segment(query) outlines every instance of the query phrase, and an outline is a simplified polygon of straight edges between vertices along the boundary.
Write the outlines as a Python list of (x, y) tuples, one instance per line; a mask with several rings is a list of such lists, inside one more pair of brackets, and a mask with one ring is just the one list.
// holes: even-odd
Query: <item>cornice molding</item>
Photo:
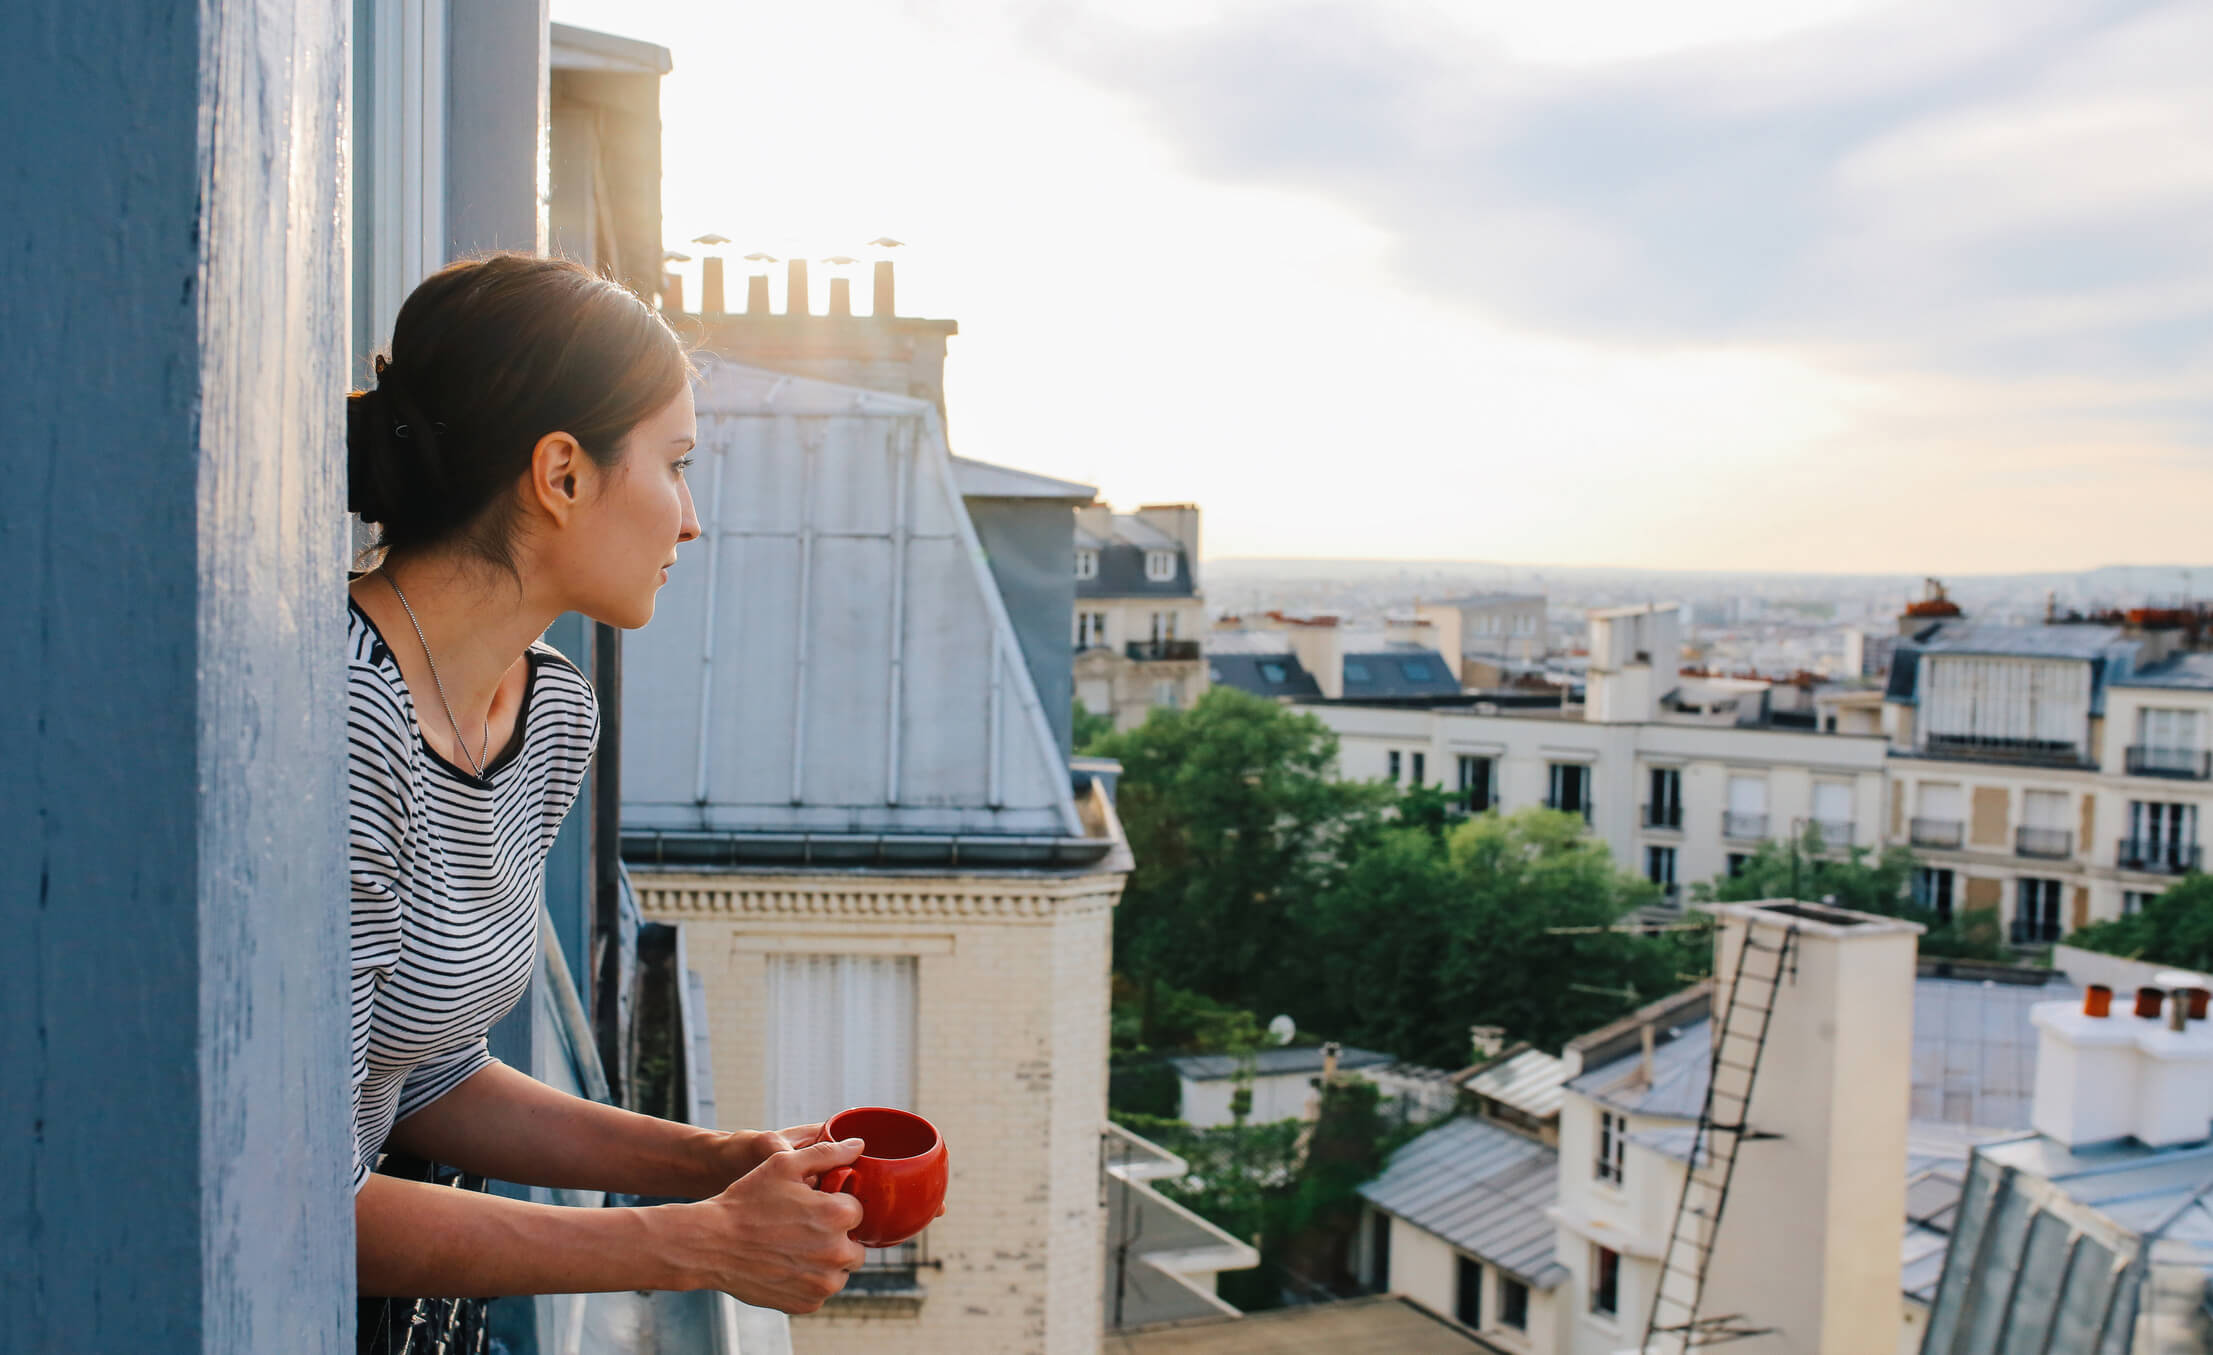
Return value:
[(1079, 876), (1067, 879), (1009, 878), (893, 879), (815, 875), (740, 875), (658, 871), (632, 867), (630, 874), (642, 914), (650, 918), (670, 920), (708, 919), (775, 921), (795, 920), (1043, 923), (1111, 911), (1121, 894), (1125, 877), (1119, 874)]

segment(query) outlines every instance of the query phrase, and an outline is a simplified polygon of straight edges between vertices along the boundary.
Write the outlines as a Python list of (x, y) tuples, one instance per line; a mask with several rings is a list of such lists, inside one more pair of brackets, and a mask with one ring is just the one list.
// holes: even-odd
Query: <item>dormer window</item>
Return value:
[(1163, 582), (1175, 580), (1176, 575), (1176, 560), (1174, 551), (1160, 550), (1149, 550), (1146, 554), (1145, 573), (1149, 581)]
[(1095, 579), (1098, 573), (1099, 553), (1094, 549), (1078, 549), (1075, 555), (1075, 576), (1079, 581)]

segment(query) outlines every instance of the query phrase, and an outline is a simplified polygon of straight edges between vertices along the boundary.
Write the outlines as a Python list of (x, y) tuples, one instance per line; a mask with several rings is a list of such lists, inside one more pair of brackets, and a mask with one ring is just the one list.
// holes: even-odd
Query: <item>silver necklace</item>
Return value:
[(410, 605), (394, 579), (386, 572), (385, 580), (406, 612), (422, 646), (439, 699), (464, 756), (469, 758), (478, 780), (485, 779), (484, 768), (489, 749), (489, 723), (486, 719), (483, 742), (483, 758), (471, 754), (466, 745), (465, 737), (459, 729), (422, 628)]

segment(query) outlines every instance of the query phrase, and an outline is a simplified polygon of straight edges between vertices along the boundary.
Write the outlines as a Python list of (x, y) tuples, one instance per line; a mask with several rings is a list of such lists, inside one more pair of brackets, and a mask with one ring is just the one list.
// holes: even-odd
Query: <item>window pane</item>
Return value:
[(1455, 1316), (1462, 1324), (1470, 1328), (1480, 1329), (1482, 1323), (1481, 1301), (1482, 1269), (1481, 1263), (1460, 1255), (1457, 1259)]
[(855, 1105), (912, 1106), (913, 1092), (916, 960), (910, 956), (788, 955), (770, 957), (768, 972), (769, 1019), (766, 1106), (769, 1123), (779, 1126), (817, 1121)]

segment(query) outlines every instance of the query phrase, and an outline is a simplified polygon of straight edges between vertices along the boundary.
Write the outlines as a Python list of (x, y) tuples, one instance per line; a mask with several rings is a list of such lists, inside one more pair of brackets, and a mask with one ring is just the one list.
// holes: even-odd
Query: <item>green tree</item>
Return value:
[(2092, 950), (2195, 971), (2213, 970), (2213, 875), (2191, 873), (2133, 915), (2092, 924), (2073, 933), (2068, 944)]
[(1817, 829), (1810, 825), (1801, 839), (1764, 842), (1747, 857), (1738, 875), (1693, 885), (1693, 898), (1710, 902), (1746, 902), (1774, 898), (1794, 898), (1807, 901), (1829, 900), (1846, 909), (1915, 921), (1926, 929), (1920, 940), (1920, 952), (1927, 955), (2002, 961), (2009, 957), (1992, 919), (1961, 911), (1951, 923), (1911, 902), (1906, 888), (1918, 861), (1908, 849), (1893, 846), (1878, 854), (1859, 847), (1848, 848), (1841, 857), (1828, 853)]
[(1079, 697), (1074, 701), (1071, 745), (1078, 754), (1090, 753), (1094, 745), (1114, 732), (1114, 719), (1110, 713), (1093, 714)]
[[(1386, 786), (1335, 780), (1336, 739), (1318, 719), (1234, 689), (1217, 686), (1187, 710), (1155, 709), (1144, 725), (1099, 739), (1092, 751), (1122, 761), (1117, 805), (1137, 862), (1115, 916), (1115, 964), (1149, 995), (1163, 983), (1189, 989), (1247, 1010), (1276, 1010), (1282, 966), (1295, 960), (1291, 910), (1333, 880), (1349, 843), (1377, 832), (1390, 798)], [(1143, 1039), (1151, 1045), (1153, 1000), (1146, 1001)]]
[(1677, 989), (1708, 966), (1705, 930), (1647, 935), (1621, 925), (1637, 907), (1658, 900), (1652, 884), (1618, 869), (1603, 845), (1589, 838), (1579, 816), (1532, 808), (1506, 817), (1490, 813), (1461, 822), (1440, 842), (1422, 827), (1396, 827), (1378, 833), (1299, 917), (1304, 944), (1300, 962), (1285, 973), (1286, 1007), (1308, 1025), (1421, 1062), (1457, 1067), (1469, 1058), (1467, 1026), (1491, 1023), (1547, 1048)]

